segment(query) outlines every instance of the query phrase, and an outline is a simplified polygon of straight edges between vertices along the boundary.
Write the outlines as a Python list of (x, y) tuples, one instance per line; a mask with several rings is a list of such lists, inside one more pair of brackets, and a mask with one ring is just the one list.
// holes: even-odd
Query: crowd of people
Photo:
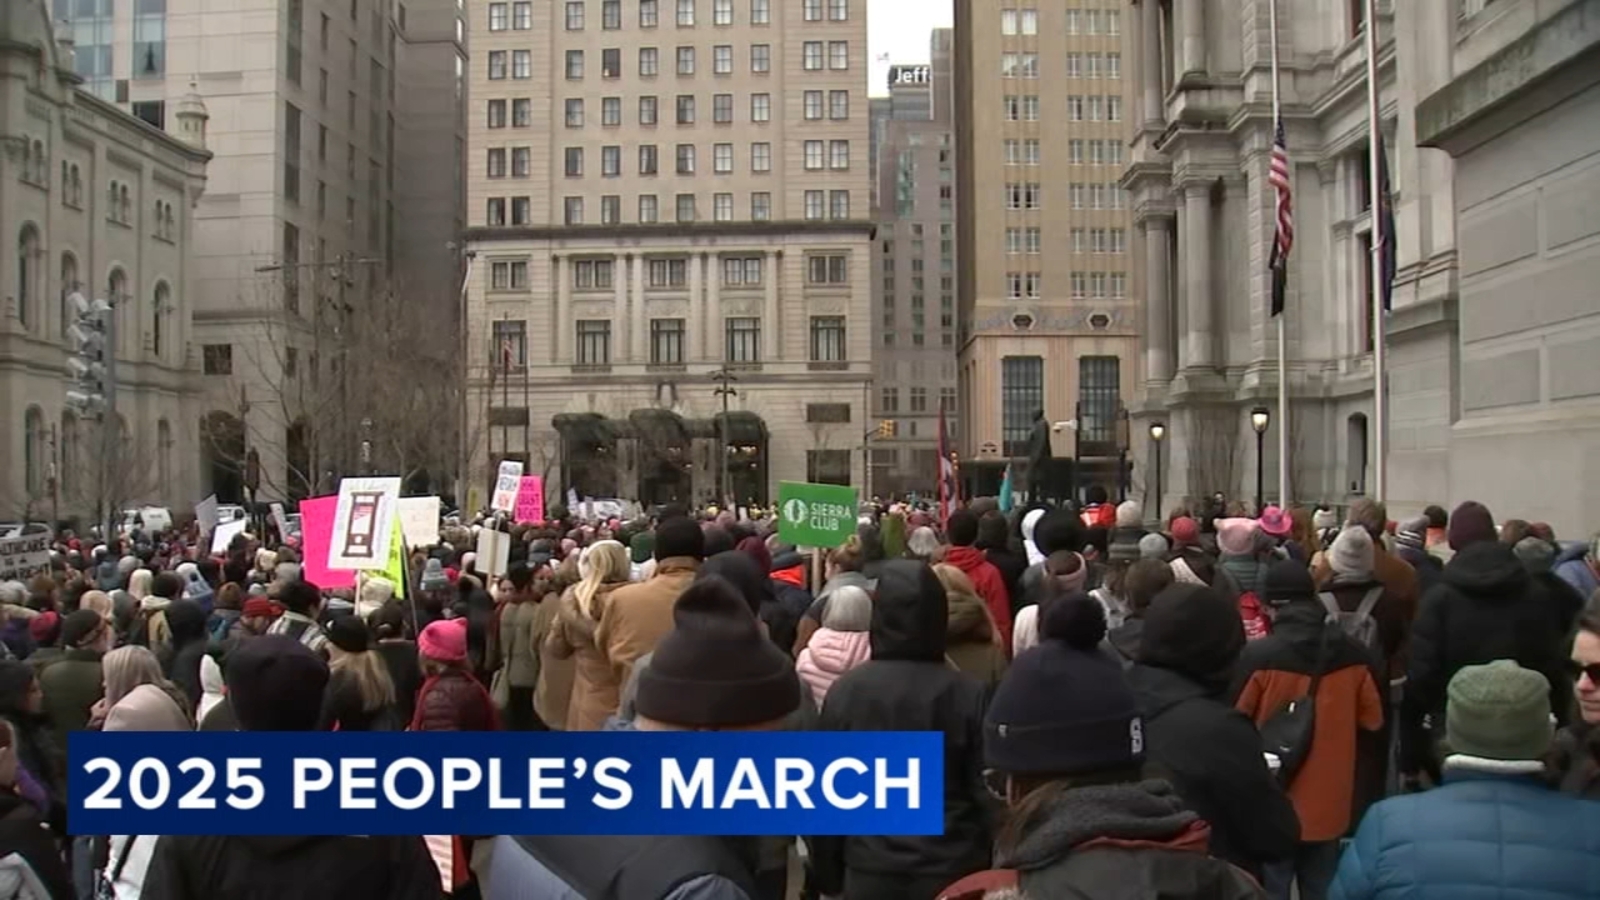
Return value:
[[(22, 899), (423, 898), (682, 900), (964, 900), (1079, 897), (1396, 900), (1420, 896), (1594, 898), (1600, 878), (1600, 538), (1562, 544), (1545, 524), (1495, 519), (1476, 502), (1395, 523), (1380, 503), (1362, 499), (1346, 510), (1228, 506), (1219, 498), (1150, 523), (1137, 502), (1114, 504), (1093, 488), (1084, 508), (1001, 508), (980, 497), (946, 516), (902, 503), (865, 505), (857, 533), (818, 560), (783, 542), (772, 519), (668, 507), (645, 519), (583, 522), (555, 509), (548, 523), (444, 522), (439, 545), (413, 550), (405, 600), (388, 579), (364, 575), (354, 591), (325, 591), (304, 578), (294, 546), (265, 547), (247, 532), (214, 557), (191, 532), (132, 533), (108, 542), (60, 534), (48, 574), (0, 585), (0, 895)], [(83, 729), (157, 731), (809, 730), (938, 732), (944, 736), (944, 833), (932, 836), (608, 837), (421, 835), (409, 838), (69, 835), (65, 816), (67, 735)], [(505, 573), (481, 572), (471, 546), (482, 527), (511, 532)]]

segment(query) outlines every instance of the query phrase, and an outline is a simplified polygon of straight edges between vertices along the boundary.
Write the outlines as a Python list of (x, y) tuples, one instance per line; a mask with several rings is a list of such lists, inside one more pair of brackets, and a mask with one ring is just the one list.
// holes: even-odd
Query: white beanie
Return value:
[(1342, 530), (1334, 541), (1328, 554), (1329, 563), (1334, 575), (1348, 581), (1371, 579), (1374, 573), (1375, 561), (1375, 552), (1372, 538), (1364, 527), (1357, 525), (1349, 525)]

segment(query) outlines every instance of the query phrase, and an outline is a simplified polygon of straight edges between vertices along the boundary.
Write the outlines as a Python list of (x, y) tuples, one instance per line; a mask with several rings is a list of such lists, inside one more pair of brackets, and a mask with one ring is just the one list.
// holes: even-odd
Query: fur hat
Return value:
[(1220, 553), (1224, 555), (1243, 556), (1252, 554), (1255, 549), (1255, 537), (1259, 527), (1257, 522), (1252, 519), (1235, 517), (1217, 521), (1217, 540)]

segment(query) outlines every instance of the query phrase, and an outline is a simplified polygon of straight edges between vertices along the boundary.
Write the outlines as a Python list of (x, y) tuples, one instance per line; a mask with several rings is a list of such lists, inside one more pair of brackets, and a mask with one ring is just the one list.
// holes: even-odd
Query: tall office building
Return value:
[(89, 91), (159, 128), (173, 129), (174, 105), (192, 90), (202, 97), (210, 112), (210, 183), (195, 212), (193, 334), (204, 378), (202, 492), (215, 491), (223, 500), (242, 500), (247, 457), (258, 459), (260, 499), (305, 496), (359, 466), (357, 426), (381, 397), (363, 389), (350, 335), (373, 330), (372, 304), (393, 288), (396, 60), (405, 6), (395, 0), (275, 0), (250, 11), (200, 0), (54, 0), (54, 19), (65, 24), (77, 45), (77, 69)]
[(1124, 404), (1135, 382), (1138, 320), (1128, 280), (1128, 205), (1118, 180), (1124, 164), (1121, 4), (1107, 0), (1062, 0), (1046, 3), (977, 0), (956, 4), (956, 150), (958, 198), (958, 321), (961, 465), (974, 492), (993, 493), (1007, 460), (1024, 456), (1034, 414), (1041, 409), (1051, 422), (1066, 422), (1056, 455), (1078, 455), (1083, 478), (1116, 487), (1115, 459), (1125, 436)]
[[(1379, 111), (1393, 190), (1395, 277), (1386, 325), (1388, 502), (1393, 519), (1433, 504), (1477, 499), (1503, 515), (1537, 514), (1564, 535), (1591, 530), (1597, 490), (1585, 471), (1600, 454), (1600, 317), (1592, 286), (1600, 275), (1600, 218), (1591, 199), (1600, 188), (1595, 122), (1600, 121), (1600, 0), (1466, 0), (1449, 3), (1378, 2)], [(1269, 80), (1228, 81), (1229, 73), (1267, 70), (1272, 35), (1266, 3), (1229, 5), (1143, 0), (1131, 6), (1127, 31), (1132, 139), (1126, 178), (1136, 209), (1147, 322), (1136, 448), (1142, 472), (1154, 461), (1145, 425), (1165, 425), (1161, 491), (1170, 505), (1220, 492), (1249, 499), (1260, 466), (1267, 502), (1278, 501), (1277, 325), (1272, 319), (1267, 253), (1275, 229), (1274, 190), (1267, 178), (1273, 131)], [(1378, 426), (1373, 394), (1372, 216), (1363, 3), (1325, 5), (1278, 3), (1283, 117), (1295, 223), (1284, 315), (1289, 403), (1289, 500), (1340, 505), (1374, 492)], [(1259, 446), (1249, 420), (1258, 405), (1270, 415)]]
[(941, 91), (948, 91), (951, 74), (950, 31), (942, 28), (933, 35), (931, 65), (892, 65), (888, 72), (889, 108), (877, 172), (878, 251), (875, 255), (872, 319), (876, 327), (874, 412), (878, 421), (892, 423), (891, 433), (873, 438), (871, 485), (877, 494), (937, 493), (937, 418), (942, 408), (954, 429), (956, 406), (955, 310), (956, 248), (955, 150), (948, 103), (939, 111), (933, 99)]
[(469, 248), (475, 255), (468, 283), (469, 421), (473, 482), (480, 498), (498, 459), (522, 459), (529, 471), (582, 496), (638, 498), (646, 503), (711, 499), (726, 466), (729, 493), (741, 502), (772, 499), (779, 479), (860, 483), (870, 380), (870, 239), (865, 0), (496, 0), (472, 5), (469, 140)]

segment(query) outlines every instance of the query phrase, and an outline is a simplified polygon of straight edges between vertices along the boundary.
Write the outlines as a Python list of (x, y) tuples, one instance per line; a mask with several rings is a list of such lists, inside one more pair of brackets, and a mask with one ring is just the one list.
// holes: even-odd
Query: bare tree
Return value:
[(120, 520), (121, 511), (157, 493), (162, 488), (161, 479), (160, 449), (151, 440), (132, 437), (123, 421), (119, 440), (107, 442), (104, 421), (80, 420), (80, 434), (84, 440), (81, 451), (83, 458), (76, 460), (62, 459), (62, 469), (71, 468), (73, 476), (63, 482), (62, 503), (70, 508), (89, 509), (100, 519), (108, 512)]
[(1190, 414), (1187, 474), (1191, 505), (1219, 491), (1229, 498), (1238, 492), (1239, 486), (1241, 455), (1239, 425), (1230, 407), (1197, 407)]

